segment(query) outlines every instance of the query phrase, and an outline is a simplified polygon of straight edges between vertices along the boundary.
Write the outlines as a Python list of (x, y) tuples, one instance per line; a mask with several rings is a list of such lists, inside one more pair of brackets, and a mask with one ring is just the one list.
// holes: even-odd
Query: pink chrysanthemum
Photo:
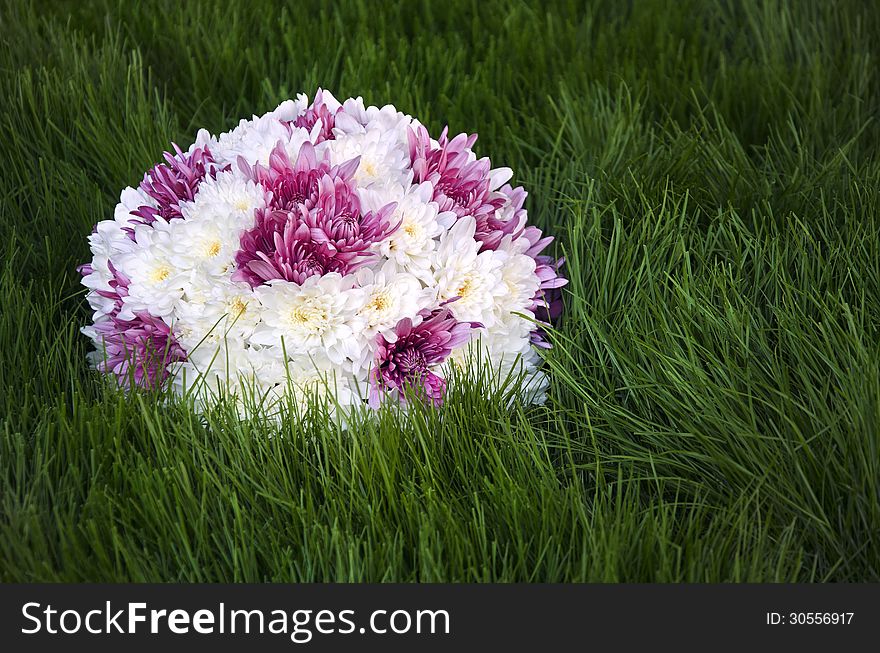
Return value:
[(483, 218), (477, 220), (475, 239), (482, 243), (482, 250), (496, 250), (505, 236), (510, 236), (514, 239), (519, 238), (525, 227), (527, 219), (527, 211), (523, 208), (527, 193), (522, 187), (512, 188), (509, 184), (505, 184), (495, 193), (505, 198), (505, 203), (502, 209), (493, 213), (485, 214)]
[[(257, 164), (251, 166), (243, 159), (239, 159), (239, 167), (246, 177), (251, 179), (273, 194), (267, 208), (284, 211), (293, 211), (304, 205), (309, 210), (317, 203), (320, 178), (331, 173), (330, 162), (325, 159), (318, 161), (314, 146), (307, 141), (300, 149), (296, 162), (292, 164), (282, 144), (277, 145), (270, 154), (268, 167)], [(336, 169), (332, 174), (350, 178), (359, 164), (355, 159)]]
[(409, 386), (420, 390), (428, 400), (436, 406), (441, 406), (446, 387), (446, 380), (429, 370), (430, 366), (443, 362), (450, 354), (453, 348), (463, 344), (470, 338), (472, 329), (481, 327), (481, 323), (457, 321), (448, 308), (442, 307), (431, 312), (423, 310), (419, 314), (423, 321), (415, 325), (409, 318), (402, 319), (394, 329), (395, 338), (390, 340), (380, 334), (376, 337), (377, 348), (374, 367), (371, 373), (369, 403), (374, 408), (380, 406), (382, 394), (396, 391), (400, 400), (406, 401), (402, 391)]
[(331, 168), (326, 161), (317, 161), (313, 146), (307, 142), (301, 150), (296, 163), (292, 165), (282, 146), (277, 146), (270, 157), (268, 170), (258, 165), (252, 168), (241, 162), (242, 170), (273, 193), (268, 206), (255, 213), (256, 225), (241, 236), (240, 249), (236, 255), (237, 270), (233, 279), (249, 283), (253, 287), (274, 279), (283, 279), (301, 284), (307, 277), (333, 272), (347, 275), (375, 256), (369, 250), (374, 243), (390, 235), (399, 225), (392, 225), (389, 218), (396, 206), (392, 203), (374, 212), (363, 212), (353, 178), (360, 159), (355, 159)]
[[(447, 135), (448, 128), (444, 128), (436, 146), (432, 145), (429, 134), (423, 126), (408, 132), (410, 155), (415, 180), (419, 182), (430, 181), (434, 187), (434, 199), (442, 211), (452, 211), (459, 217), (469, 215), (474, 217), (477, 225), (475, 239), (482, 243), (482, 249), (496, 249), (505, 235), (516, 235), (525, 222), (522, 206), (526, 193), (520, 188), (514, 190), (507, 186), (495, 192), (490, 160), (486, 158), (471, 160), (470, 151), (478, 135), (459, 134), (450, 141)], [(500, 211), (508, 201), (514, 204), (510, 213)]]

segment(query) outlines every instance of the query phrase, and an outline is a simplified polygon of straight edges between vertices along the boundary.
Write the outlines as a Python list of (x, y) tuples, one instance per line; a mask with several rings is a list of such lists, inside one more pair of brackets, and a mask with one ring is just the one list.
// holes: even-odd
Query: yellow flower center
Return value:
[(241, 297), (237, 297), (230, 303), (230, 313), (232, 317), (236, 318), (242, 315), (247, 309), (247, 304)]
[(171, 272), (170, 268), (166, 265), (161, 265), (154, 269), (150, 275), (150, 280), (155, 283), (163, 281), (169, 277)]
[(221, 244), (219, 240), (215, 240), (207, 244), (206, 252), (209, 257), (213, 257), (218, 255), (221, 250)]
[(456, 295), (463, 299), (473, 290), (473, 280), (471, 276), (467, 276), (459, 288)]
[(289, 324), (294, 327), (307, 328), (309, 331), (318, 332), (322, 331), (329, 317), (325, 308), (307, 304), (300, 304), (289, 309), (286, 316)]
[(362, 168), (365, 176), (370, 177), (376, 177), (378, 171), (376, 165), (372, 161), (366, 160), (362, 160)]
[(371, 296), (370, 300), (365, 307), (368, 309), (379, 312), (386, 310), (390, 304), (390, 299), (387, 292), (383, 291)]

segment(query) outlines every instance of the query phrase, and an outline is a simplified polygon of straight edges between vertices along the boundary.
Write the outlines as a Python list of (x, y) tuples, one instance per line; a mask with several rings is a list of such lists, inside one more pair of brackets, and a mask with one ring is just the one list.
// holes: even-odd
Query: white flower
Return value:
[(388, 139), (407, 148), (408, 144), (407, 130), (414, 122), (410, 116), (404, 114), (391, 105), (387, 105), (380, 108), (373, 106), (365, 107), (362, 97), (347, 99), (342, 106), (342, 111), (336, 115), (334, 132), (337, 138), (342, 135), (357, 133), (373, 130), (378, 130)]
[(183, 203), (181, 213), (187, 221), (199, 220), (204, 221), (221, 221), (226, 225), (237, 227), (242, 230), (252, 228), (254, 221), (254, 210), (266, 207), (266, 191), (260, 186), (242, 176), (239, 171), (231, 170), (216, 174), (215, 178), (207, 177), (202, 181), (192, 202)]
[(174, 371), (184, 371), (188, 379), (180, 378), (178, 382), (192, 385), (198, 382), (214, 385), (219, 381), (224, 385), (236, 385), (240, 374), (247, 374), (252, 371), (255, 361), (241, 339), (225, 336), (221, 333), (212, 332), (190, 347), (186, 361), (175, 363)]
[(375, 184), (402, 184), (409, 186), (412, 176), (408, 151), (400, 141), (388, 139), (385, 133), (378, 129), (371, 129), (362, 133), (340, 135), (334, 140), (326, 142), (332, 165), (338, 165), (360, 156), (360, 162), (354, 176), (359, 187), (366, 187)]
[[(536, 325), (529, 307), (539, 286), (539, 281), (535, 273), (535, 261), (522, 253), (523, 248), (508, 237), (492, 255), (494, 260), (500, 263), (500, 291), (493, 296), (492, 321), (490, 327), (480, 328), (477, 336), (464, 346), (453, 351), (446, 364), (464, 366), (478, 361), (490, 374), (491, 387), (498, 389), (516, 382), (520, 399), (526, 403), (543, 403), (547, 384), (546, 376), (538, 370), (540, 356), (531, 343), (530, 336)], [(456, 301), (449, 305), (454, 310)]]
[(263, 403), (262, 398), (276, 385), (281, 382), (282, 376), (273, 377), (271, 369), (267, 369), (264, 360), (254, 355), (254, 349), (246, 347), (243, 341), (233, 338), (223, 338), (215, 340), (206, 340), (190, 353), (185, 361), (173, 363), (169, 368), (173, 387), (177, 394), (191, 397), (195, 402), (197, 408), (202, 409), (221, 398), (231, 399), (242, 417), (249, 415), (251, 409)]
[(225, 279), (208, 284), (194, 284), (186, 289), (186, 297), (177, 304), (172, 320), (175, 336), (184, 348), (189, 351), (208, 339), (214, 341), (224, 338), (246, 339), (250, 337), (259, 321), (261, 312), (260, 304), (249, 285)]
[(118, 223), (120, 227), (131, 227), (142, 222), (140, 218), (131, 214), (143, 206), (156, 207), (157, 203), (154, 199), (138, 188), (127, 187), (120, 193), (120, 201), (116, 206), (114, 212), (114, 220)]
[(364, 292), (362, 303), (356, 314), (362, 319), (364, 333), (370, 337), (380, 332), (387, 333), (394, 328), (399, 321), (405, 317), (414, 318), (421, 309), (427, 308), (431, 300), (430, 291), (425, 292), (419, 280), (411, 274), (397, 271), (392, 261), (378, 271), (366, 268), (360, 270), (355, 274), (358, 284)]
[(508, 314), (498, 320), (492, 329), (480, 329), (477, 338), (495, 364), (500, 365), (505, 357), (509, 363), (516, 359), (520, 359), (527, 364), (532, 364), (538, 360), (538, 351), (531, 346), (530, 337), (531, 332), (536, 326), (534, 322), (513, 314)]
[(478, 252), (480, 245), (474, 238), (476, 222), (472, 216), (464, 216), (441, 238), (439, 248), (435, 254), (433, 267), (438, 301), (443, 302), (451, 300), (448, 307), (459, 321), (478, 321), (488, 328), (492, 328), (496, 321), (496, 301), (507, 291), (502, 276), (502, 258), (493, 251)]
[(431, 272), (432, 255), (439, 242), (439, 236), (454, 222), (456, 215), (451, 212), (440, 213), (438, 205), (432, 201), (433, 186), (427, 182), (406, 189), (401, 185), (392, 185), (359, 191), (363, 206), (368, 210), (377, 210), (393, 201), (396, 206), (390, 218), (392, 224), (400, 224), (399, 228), (374, 247), (375, 251), (396, 264), (398, 268), (413, 274), (426, 283), (433, 283), (433, 276)]
[(308, 97), (304, 94), (300, 92), (295, 100), (289, 99), (284, 101), (274, 110), (269, 113), (279, 120), (284, 121), (292, 121), (304, 112), (308, 106)]
[(339, 365), (346, 359), (360, 360), (365, 341), (362, 332), (363, 322), (355, 313), (362, 304), (364, 291), (353, 287), (354, 278), (350, 276), (343, 277), (337, 273), (329, 273), (322, 276), (309, 277), (302, 285), (284, 281), (273, 281), (268, 285), (257, 288), (255, 293), (262, 305), (262, 320), (255, 330), (252, 342), (263, 345), (282, 346), (290, 354), (307, 354), (323, 351), (333, 363)]
[(477, 363), (488, 375), (482, 377), (493, 391), (515, 389), (515, 396), (524, 403), (541, 404), (546, 400), (546, 390), (550, 382), (545, 374), (538, 369), (541, 361), (538, 351), (531, 345), (529, 335), (533, 325), (527, 321), (516, 316), (511, 316), (502, 322), (497, 323), (493, 329), (480, 329), (477, 336), (464, 345), (455, 349), (441, 367), (442, 374), (447, 375), (452, 367), (466, 370)]
[(195, 145), (208, 148), (218, 169), (228, 164), (237, 167), (238, 156), (242, 156), (249, 165), (257, 163), (267, 165), (271, 152), (280, 141), (287, 149), (297, 151), (304, 141), (311, 140), (311, 134), (304, 129), (288, 125), (285, 121), (294, 118), (299, 111), (297, 103), (283, 103), (279, 108), (262, 116), (253, 116), (251, 120), (242, 119), (236, 128), (215, 138), (205, 130), (200, 130)]
[(134, 229), (136, 247), (127, 252), (120, 254), (114, 261), (117, 267), (130, 281), (127, 296), (123, 298), (123, 307), (118, 316), (124, 320), (134, 319), (134, 312), (147, 311), (156, 317), (168, 318), (190, 282), (190, 269), (181, 268), (175, 265), (175, 251), (172, 233), (167, 222), (159, 218), (151, 225), (140, 225)]
[(535, 273), (536, 265), (533, 258), (524, 254), (517, 253), (515, 249), (506, 247), (506, 243), (502, 241), (502, 246), (495, 250), (495, 257), (501, 260), (501, 273), (503, 292), (496, 297), (495, 311), (499, 320), (505, 320), (514, 313), (521, 313), (531, 316), (530, 306), (540, 286), (540, 282)]
[[(324, 355), (318, 354), (310, 356), (295, 356), (282, 363), (283, 379), (271, 389), (271, 394), (279, 401), (292, 400), (295, 408), (300, 415), (307, 409), (311, 402), (316, 401), (333, 409), (337, 406), (348, 407), (358, 402), (358, 398), (354, 390), (358, 384), (355, 377), (339, 369)], [(259, 352), (263, 357), (270, 356), (283, 362), (283, 357), (277, 358), (281, 352), (265, 348)]]
[(212, 283), (211, 277), (229, 274), (234, 266), (234, 258), (239, 246), (239, 230), (226, 225), (223, 221), (197, 220), (174, 220), (169, 223), (167, 230), (171, 237), (169, 262), (178, 270), (185, 272), (196, 272), (200, 280), (193, 278), (194, 283)]

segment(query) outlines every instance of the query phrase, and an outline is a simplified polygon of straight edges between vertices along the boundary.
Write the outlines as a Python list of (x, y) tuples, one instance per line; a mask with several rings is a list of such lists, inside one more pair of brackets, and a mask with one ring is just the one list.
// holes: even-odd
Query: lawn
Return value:
[[(37, 2), (5, 0), (0, 11), (0, 247), (3, 253), (0, 322), (0, 580), (12, 581), (879, 581), (880, 575), (880, 82), (880, 9), (867, 2), (520, 1), (368, 3)], [(215, 133), (318, 85), (380, 105), (390, 102), (438, 130), (478, 132), (477, 152), (513, 169), (527, 189), (530, 220), (557, 236), (555, 252), (566, 257), (566, 311), (545, 361), (553, 380), (545, 407), (508, 409), (503, 397), (483, 392), (478, 378), (457, 380), (442, 411), (418, 410), (404, 419), (388, 409), (344, 432), (321, 418), (273, 429), (238, 422), (220, 409), (201, 421), (187, 406), (156, 393), (123, 394), (88, 369), (82, 326), (90, 318), (75, 266), (88, 258), (87, 236), (93, 223), (111, 216), (121, 188), (135, 184), (173, 140), (186, 146), (203, 125)]]

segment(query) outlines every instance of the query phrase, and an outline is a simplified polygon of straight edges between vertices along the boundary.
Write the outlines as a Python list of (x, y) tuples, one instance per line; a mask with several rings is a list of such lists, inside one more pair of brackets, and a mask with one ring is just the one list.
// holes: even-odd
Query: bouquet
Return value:
[(170, 386), (177, 394), (195, 397), (201, 405), (216, 397), (256, 398), (265, 405), (291, 398), (302, 403), (315, 392), (343, 408), (420, 399), (441, 405), (451, 367), (482, 364), (498, 384), (517, 374), (519, 396), (526, 402), (543, 402), (547, 381), (537, 348), (548, 347), (543, 328), (560, 313), (561, 262), (541, 253), (552, 240), (527, 222), (524, 189), (507, 184), (513, 173), (473, 154), (476, 135), (431, 138), (423, 124), (389, 106), (366, 106), (360, 97), (341, 103), (321, 89), (310, 104), (303, 94), (216, 137), (202, 129), (186, 152), (177, 146), (146, 174), (138, 187), (123, 190), (112, 220), (99, 221), (89, 239), (93, 260), (80, 268), (94, 322), (82, 330), (94, 343), (91, 362), (126, 388)]

